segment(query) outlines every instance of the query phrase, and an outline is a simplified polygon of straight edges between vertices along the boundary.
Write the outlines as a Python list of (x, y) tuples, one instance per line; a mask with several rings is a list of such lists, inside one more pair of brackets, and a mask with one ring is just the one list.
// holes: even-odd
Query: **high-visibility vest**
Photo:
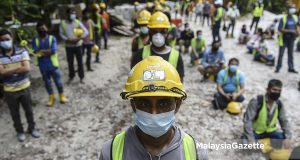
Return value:
[[(168, 45), (173, 48), (174, 47), (176, 46), (177, 38), (173, 38), (175, 39), (168, 41)], [(171, 32), (172, 30), (177, 28), (177, 26), (176, 25), (172, 23), (168, 29), (168, 32)]]
[[(176, 49), (172, 48), (171, 47), (171, 51), (169, 57), (168, 62), (176, 68), (177, 68), (177, 65), (179, 57), (179, 53)], [(151, 56), (151, 45), (146, 45), (143, 49), (142, 58), (144, 59), (150, 56)]]
[[(230, 7), (228, 12), (230, 17), (235, 18), (236, 18), (239, 13), (239, 10), (237, 9), (235, 11), (232, 7), (231, 9)], [(233, 17), (234, 10), (235, 12), (236, 12), (236, 17)]]
[[(283, 46), (283, 33), (280, 32), (278, 35), (278, 42), (279, 46)], [(286, 15), (282, 17), (282, 21), (283, 25), (282, 26), (283, 30), (286, 26), (287, 20), (287, 15)], [(295, 25), (297, 25), (298, 21), (298, 17), (296, 15), (292, 15), (293, 18), (295, 22)]]
[[(59, 67), (58, 57), (56, 53), (52, 53), (50, 57), (52, 65), (55, 67)], [(53, 40), (53, 36), (51, 35), (49, 35), (48, 40), (49, 48), (51, 48)], [(38, 38), (35, 38), (35, 42), (36, 48), (39, 48), (40, 46), (40, 42)], [(38, 57), (35, 57), (34, 60), (34, 64), (38, 66), (39, 64)]]
[(223, 8), (222, 7), (218, 7), (217, 10), (217, 14), (214, 19), (215, 23), (216, 22), (222, 19), (223, 15)]
[[(237, 70), (235, 75), (236, 79), (237, 91), (241, 90), (240, 89), (240, 81), (239, 77), (240, 73), (240, 70)], [(229, 74), (229, 69), (228, 68), (224, 71), (226, 71), (223, 81), (223, 86), (226, 82)]]
[(263, 16), (264, 6), (262, 3), (260, 8), (258, 4), (256, 4), (254, 9), (253, 12), (253, 16), (255, 17), (259, 17)]
[(88, 22), (89, 26), (88, 30), (89, 28), (89, 39), (92, 40), (94, 39), (94, 31), (93, 26), (94, 28), (93, 24), (93, 21), (89, 19)]
[(256, 133), (259, 134), (266, 133), (264, 132), (270, 133), (277, 130), (277, 129), (276, 125), (279, 114), (279, 108), (278, 104), (276, 104), (276, 108), (274, 112), (274, 114), (270, 123), (271, 124), (267, 124), (268, 113), (266, 104), (266, 100), (265, 96), (263, 96), (263, 100), (261, 108), (258, 114), (257, 118), (253, 124), (253, 128)]
[[(125, 142), (126, 131), (123, 131), (115, 136), (112, 142), (111, 160), (123, 160), (123, 154)], [(185, 158), (185, 160), (197, 160), (198, 158), (197, 154), (196, 145), (194, 140), (190, 135), (186, 134), (185, 134), (182, 142), (183, 144), (183, 150)]]
[(139, 37), (141, 36), (137, 37), (138, 43), (138, 49), (141, 49), (145, 46), (143, 41), (141, 37)]
[[(63, 31), (65, 35), (65, 36), (69, 36), (67, 35), (66, 26), (66, 21), (64, 20), (63, 19), (61, 23)], [(80, 26), (80, 21), (77, 19), (75, 19), (75, 28), (81, 27)]]
[(205, 47), (206, 43), (204, 38), (203, 38), (200, 40), (196, 39), (198, 38), (193, 38), (191, 42), (191, 46), (196, 49), (197, 52), (201, 51), (199, 52), (201, 52), (204, 47)]
[(102, 31), (102, 16), (100, 14), (96, 13), (96, 16), (97, 20), (96, 25), (98, 29), (98, 34), (101, 35)]

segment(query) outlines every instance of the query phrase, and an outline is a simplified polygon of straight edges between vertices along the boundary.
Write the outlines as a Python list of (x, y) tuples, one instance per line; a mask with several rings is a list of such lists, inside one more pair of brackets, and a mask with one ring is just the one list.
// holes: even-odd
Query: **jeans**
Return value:
[(59, 68), (55, 68), (57, 69), (46, 71), (44, 71), (40, 70), (41, 73), (45, 84), (45, 86), (49, 95), (54, 93), (52, 86), (51, 77), (52, 77), (59, 93), (63, 93), (63, 84), (61, 78), (60, 70)]
[(220, 26), (219, 25), (215, 25), (216, 26), (213, 26), (212, 32), (213, 38), (214, 43), (216, 41), (221, 41), (220, 32)]
[[(101, 49), (101, 36), (97, 33), (95, 33), (95, 43), (99, 48), (100, 49)], [(97, 55), (96, 53), (95, 62), (99, 62), (100, 60), (100, 56), (99, 58), (100, 53), (99, 55), (100, 50), (98, 53)]]
[(275, 132), (268, 133), (258, 134), (254, 132), (254, 137), (256, 140), (266, 138), (270, 138), (271, 140), (271, 145), (275, 148), (280, 148), (282, 147), (282, 143), (285, 138), (285, 136), (282, 132), (274, 131)]
[(83, 47), (83, 51), (82, 52), (84, 56), (85, 52), (86, 49), (86, 56), (87, 54), (86, 61), (86, 65), (87, 69), (91, 69), (91, 50), (93, 46), (93, 44), (84, 44)]
[(35, 130), (35, 125), (32, 108), (31, 105), (31, 99), (30, 90), (31, 89), (27, 88), (20, 91), (14, 92), (5, 92), (5, 95), (6, 101), (8, 105), (12, 119), (14, 124), (13, 124), (15, 129), (17, 133), (24, 133), (24, 131), (21, 120), (19, 108), (20, 108), (20, 104), (21, 104), (24, 110), (28, 125), (28, 131), (31, 132), (34, 128)]
[(250, 28), (251, 31), (254, 24), (255, 22), (255, 28), (254, 33), (256, 33), (259, 21), (260, 21), (260, 17), (253, 17), (252, 22)]
[(254, 49), (253, 45), (247, 45), (248, 53), (252, 54), (253, 53), (253, 49)]
[[(225, 109), (230, 101), (228, 101), (226, 97), (225, 97), (220, 93), (218, 92), (214, 94), (214, 98), (216, 102), (217, 101), (216, 103), (218, 103), (218, 109)], [(236, 102), (243, 102), (245, 99), (243, 95), (239, 96), (236, 100)]]
[(69, 71), (69, 78), (71, 79), (75, 77), (74, 60), (74, 56), (76, 57), (78, 68), (78, 74), (81, 80), (82, 79), (84, 78), (84, 69), (82, 59), (82, 46), (78, 46), (80, 47), (66, 47), (67, 58)]
[(288, 38), (283, 40), (284, 41), (284, 45), (279, 47), (279, 51), (278, 62), (276, 67), (277, 71), (278, 69), (279, 71), (282, 66), (282, 63), (283, 55), (286, 47), (288, 50), (288, 68), (289, 70), (293, 70), (294, 68), (293, 58), (294, 46), (294, 40), (295, 42), (294, 38)]
[(231, 35), (234, 36), (234, 30), (236, 22), (236, 19), (231, 19), (231, 22), (228, 27), (227, 32), (227, 36), (231, 27), (232, 30)]
[(109, 33), (108, 29), (103, 29), (102, 32), (103, 36), (102, 34), (104, 42), (104, 48), (107, 49), (108, 48), (107, 45)]
[(210, 15), (208, 14), (203, 14), (202, 22), (202, 26), (204, 26), (205, 20), (206, 18), (207, 20), (208, 27), (210, 24)]

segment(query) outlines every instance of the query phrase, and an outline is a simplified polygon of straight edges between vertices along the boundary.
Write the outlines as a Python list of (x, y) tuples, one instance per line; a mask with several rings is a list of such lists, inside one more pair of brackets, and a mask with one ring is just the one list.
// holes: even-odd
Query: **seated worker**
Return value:
[(201, 149), (201, 145), (189, 135), (175, 125), (175, 116), (179, 111), (182, 101), (186, 99), (186, 95), (178, 73), (172, 65), (158, 56), (150, 56), (140, 62), (131, 70), (123, 91), (121, 94), (122, 98), (130, 100), (131, 107), (135, 118), (134, 119), (135, 125), (118, 134), (112, 139), (106, 142), (105, 142), (99, 155), (99, 160), (141, 160), (145, 159), (178, 160), (194, 160), (198, 159), (204, 160), (208, 159), (206, 151)]
[(203, 77), (202, 81), (203, 81), (207, 80), (210, 75), (216, 76), (221, 69), (223, 68), (223, 64), (225, 63), (225, 59), (223, 50), (221, 49), (219, 49), (221, 45), (221, 43), (217, 41), (212, 43), (212, 48), (206, 51), (203, 56), (201, 63), (201, 64), (198, 68), (198, 70)]
[(247, 26), (244, 24), (242, 27), (241, 32), (239, 36), (239, 44), (246, 44), (250, 39), (249, 32), (247, 30)]
[(202, 31), (200, 30), (198, 30), (197, 33), (196, 32), (197, 37), (192, 39), (191, 45), (192, 47), (191, 60), (191, 64), (195, 65), (195, 61), (200, 59), (202, 58), (204, 53), (206, 49), (206, 42), (203, 36), (202, 35)]
[(215, 109), (224, 109), (227, 107), (228, 103), (233, 101), (236, 102), (243, 102), (245, 98), (242, 94), (245, 92), (245, 77), (243, 73), (238, 68), (239, 64), (239, 60), (237, 58), (234, 58), (230, 59), (228, 64), (228, 68), (222, 70), (218, 73), (217, 80), (217, 91), (218, 91), (214, 96), (214, 100), (213, 104)]
[[(280, 140), (285, 148), (290, 148), (291, 144), (290, 137), (291, 139), (291, 133), (288, 119), (286, 113), (286, 109), (283, 104), (279, 99), (282, 89), (282, 81), (275, 79), (273, 79), (268, 82), (268, 86), (265, 95), (260, 95), (255, 98), (251, 99), (249, 103), (243, 119), (244, 125), (244, 133), (243, 138), (245, 143), (253, 144), (252, 143), (259, 139), (269, 138), (274, 139)], [(278, 119), (283, 132), (280, 132), (276, 126)]]
[(263, 34), (263, 32), (262, 28), (258, 28), (258, 30), (256, 34), (252, 36), (250, 40), (247, 44), (248, 53), (252, 54), (253, 52), (254, 46), (256, 42), (260, 40)]
[(168, 30), (170, 26), (170, 23), (167, 16), (164, 13), (160, 12), (155, 12), (151, 17), (148, 24), (149, 32), (149, 33), (151, 44), (145, 46), (135, 54), (132, 60), (131, 67), (132, 68), (139, 62), (144, 59), (152, 55), (153, 56), (160, 56), (164, 59), (166, 60), (174, 66), (177, 70), (180, 76), (182, 81), (183, 81), (184, 75), (184, 66), (182, 58), (178, 51), (174, 48), (172, 48), (166, 44), (166, 39), (168, 34)]
[(271, 24), (267, 27), (265, 32), (266, 34), (266, 39), (273, 39), (275, 34), (275, 29), (278, 21), (277, 17), (272, 23), (273, 24)]
[(274, 66), (275, 62), (275, 59), (273, 55), (268, 53), (269, 52), (268, 45), (265, 39), (266, 35), (265, 33), (261, 38), (260, 40), (255, 43), (253, 52), (254, 60), (257, 61), (264, 63), (267, 65), (272, 66)]
[(189, 53), (191, 42), (191, 41), (194, 37), (194, 33), (190, 28), (188, 23), (185, 23), (184, 27), (186, 28), (181, 32), (180, 39), (180, 47), (179, 51), (181, 52), (182, 48), (182, 44), (184, 47), (184, 52), (182, 53)]

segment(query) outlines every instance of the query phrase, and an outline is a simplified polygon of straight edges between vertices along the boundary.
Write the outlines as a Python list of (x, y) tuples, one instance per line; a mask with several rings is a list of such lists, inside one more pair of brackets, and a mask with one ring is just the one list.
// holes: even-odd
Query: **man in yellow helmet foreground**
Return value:
[(131, 70), (123, 91), (121, 95), (123, 99), (129, 99), (135, 116), (135, 126), (131, 127), (115, 136), (112, 140), (107, 141), (102, 148), (100, 156), (100, 160), (133, 160), (150, 159), (177, 160), (186, 160), (207, 159), (207, 155), (205, 153), (197, 144), (192, 137), (179, 128), (174, 125), (175, 121), (175, 115), (179, 110), (182, 101), (186, 98), (186, 94), (184, 90), (178, 73), (172, 65), (158, 56), (150, 56), (140, 62)]
[(160, 12), (155, 12), (151, 17), (148, 24), (148, 27), (150, 30), (149, 34), (152, 44), (143, 47), (143, 49), (139, 50), (132, 59), (131, 68), (137, 64), (137, 63), (146, 58), (152, 55), (155, 56), (159, 56), (166, 60), (174, 66), (177, 70), (181, 79), (182, 80), (183, 80), (184, 74), (184, 67), (182, 58), (178, 51), (174, 48), (169, 47), (171, 46), (166, 45), (166, 40), (169, 34), (168, 30), (170, 27), (170, 23), (167, 16), (164, 13)]

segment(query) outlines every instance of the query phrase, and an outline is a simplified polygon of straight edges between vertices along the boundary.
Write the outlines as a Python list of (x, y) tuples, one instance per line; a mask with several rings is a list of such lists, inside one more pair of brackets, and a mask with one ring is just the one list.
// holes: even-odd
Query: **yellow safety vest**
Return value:
[(215, 22), (219, 21), (219, 19), (220, 21), (223, 16), (223, 9), (224, 8), (220, 7), (218, 8), (217, 9), (217, 14), (214, 19)]
[(253, 16), (255, 17), (259, 17), (263, 16), (264, 6), (262, 3), (260, 8), (258, 4), (257, 3), (253, 11)]
[[(283, 34), (280, 32), (278, 35), (278, 42), (279, 46), (281, 46), (282, 48), (283, 44)], [(286, 25), (287, 19), (287, 15), (286, 15), (282, 17), (282, 24), (283, 22), (282, 28), (284, 29)], [(292, 16), (294, 20), (296, 25), (297, 25), (298, 21), (298, 17), (296, 15), (292, 15)]]
[[(173, 38), (175, 39), (168, 41), (168, 45), (173, 48), (174, 47), (176, 46), (177, 38)], [(175, 30), (177, 26), (174, 24), (170, 24), (172, 25), (168, 28), (168, 32), (171, 32), (174, 28)]]
[[(55, 67), (59, 67), (58, 57), (56, 53), (52, 53), (50, 57), (52, 65)], [(49, 43), (48, 41), (49, 45), (49, 48), (51, 48), (53, 40), (53, 36), (51, 35), (49, 35), (48, 39)], [(35, 42), (36, 48), (39, 48), (40, 46), (40, 42), (38, 38), (35, 38)], [(39, 64), (38, 57), (35, 57), (34, 64), (38, 66)]]
[(94, 34), (93, 25), (93, 21), (89, 19), (88, 21), (89, 23), (89, 39), (92, 40), (94, 39)]
[(196, 38), (193, 38), (191, 42), (191, 46), (196, 49), (197, 52), (201, 52), (204, 47), (205, 47), (206, 43), (203, 37), (200, 41)]

